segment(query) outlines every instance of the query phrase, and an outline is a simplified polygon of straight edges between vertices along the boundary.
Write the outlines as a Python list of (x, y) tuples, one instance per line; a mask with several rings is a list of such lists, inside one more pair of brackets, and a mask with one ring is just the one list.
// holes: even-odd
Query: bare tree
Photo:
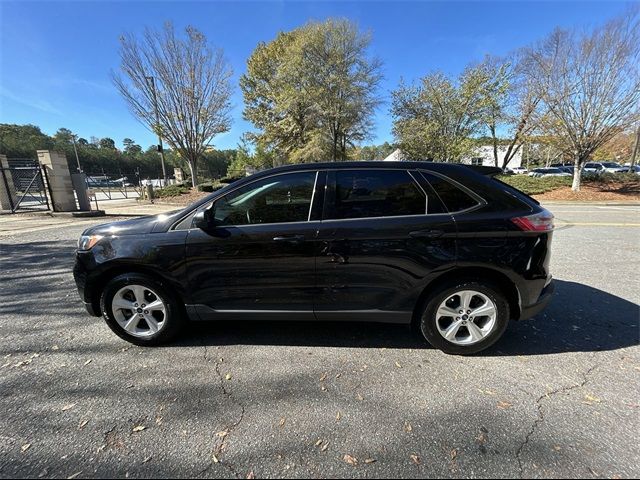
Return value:
[(640, 117), (640, 25), (638, 12), (636, 8), (596, 29), (590, 35), (573, 31), (557, 30), (542, 42), (526, 51), (527, 60), (536, 70), (536, 74), (531, 76), (532, 87), (545, 106), (546, 114), (540, 120), (541, 127), (549, 134), (563, 139), (574, 160), (573, 191), (580, 190), (580, 177), (583, 167), (595, 150), (617, 134), (633, 125)]
[(140, 40), (133, 35), (125, 35), (120, 38), (121, 75), (113, 73), (113, 81), (136, 117), (153, 131), (164, 138), (189, 164), (193, 186), (197, 185), (197, 161), (216, 134), (230, 130), (231, 69), (224, 58), (222, 50), (211, 47), (203, 34), (193, 27), (186, 27), (184, 39), (177, 36), (171, 23), (167, 22), (161, 31), (146, 29)]
[[(535, 129), (534, 116), (540, 108), (540, 97), (531, 85), (531, 70), (520, 52), (516, 52), (505, 58), (499, 58), (487, 56), (481, 65), (490, 80), (488, 84), (494, 86), (493, 90), (488, 90), (487, 108), (485, 114), (487, 127), (492, 139), (495, 167), (506, 168), (513, 159), (522, 148), (527, 139)], [(499, 139), (496, 132), (504, 129), (508, 134), (508, 142), (506, 146), (506, 150), (501, 162), (498, 153)]]

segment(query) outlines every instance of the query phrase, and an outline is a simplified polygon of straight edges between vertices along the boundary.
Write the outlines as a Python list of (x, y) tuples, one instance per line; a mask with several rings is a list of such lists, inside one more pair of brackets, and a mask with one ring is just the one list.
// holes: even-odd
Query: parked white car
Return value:
[(585, 172), (594, 173), (623, 173), (626, 169), (622, 166), (617, 163), (613, 162), (589, 162), (585, 164), (584, 169)]
[(571, 174), (564, 171), (559, 168), (551, 167), (545, 168), (537, 168), (532, 170), (529, 174), (529, 176), (534, 177), (561, 176), (571, 176)]
[(528, 172), (528, 170), (524, 167), (515, 167), (511, 168), (507, 168), (507, 170), (515, 174), (527, 174)]

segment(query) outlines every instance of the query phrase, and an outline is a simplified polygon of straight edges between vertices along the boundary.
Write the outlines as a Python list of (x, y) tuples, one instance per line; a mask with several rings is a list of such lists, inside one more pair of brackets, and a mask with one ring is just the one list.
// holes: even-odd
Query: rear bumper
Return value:
[(546, 308), (552, 298), (555, 289), (555, 285), (552, 280), (542, 291), (537, 301), (533, 304), (522, 308), (519, 320), (525, 320), (530, 318), (536, 315)]

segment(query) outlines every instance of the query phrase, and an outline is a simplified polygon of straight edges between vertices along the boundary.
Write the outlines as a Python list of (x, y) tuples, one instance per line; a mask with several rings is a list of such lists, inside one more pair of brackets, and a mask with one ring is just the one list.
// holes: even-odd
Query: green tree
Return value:
[(129, 138), (128, 138), (123, 139), (123, 141), (124, 153), (130, 156), (134, 156), (142, 152), (142, 148), (141, 146), (136, 144), (133, 140)]
[(116, 148), (115, 141), (110, 138), (106, 137), (99, 140), (99, 146), (101, 149), (116, 150)]
[(52, 138), (41, 131), (39, 127), (31, 125), (0, 124), (0, 152), (10, 158), (27, 158), (36, 159), (36, 150), (43, 149), (49, 149), (53, 148), (54, 142)]
[(424, 159), (447, 162), (458, 161), (471, 152), (474, 146), (473, 137), (481, 132), (485, 124), (492, 96), (486, 93), (497, 89), (494, 84), (496, 80), (483, 67), (468, 67), (457, 80), (453, 81), (440, 72), (430, 74), (421, 79), (418, 85), (407, 86), (402, 81), (398, 89), (392, 92), (392, 113), (394, 120), (393, 131), (399, 146), (407, 158), (418, 160)]
[(255, 148), (272, 151), (277, 162), (297, 162), (346, 159), (349, 147), (369, 137), (372, 126), (372, 116), (379, 103), (377, 91), (381, 78), (381, 62), (369, 56), (370, 35), (361, 33), (355, 25), (347, 20), (331, 19), (322, 22), (312, 22), (289, 32), (280, 33), (272, 42), (259, 44), (248, 61), (247, 71), (240, 80), (245, 102), (244, 116), (261, 131), (256, 135)]

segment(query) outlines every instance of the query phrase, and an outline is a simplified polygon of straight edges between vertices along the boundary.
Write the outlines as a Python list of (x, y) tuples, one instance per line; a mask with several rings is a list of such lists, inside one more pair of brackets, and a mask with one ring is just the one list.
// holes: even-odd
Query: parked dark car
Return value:
[(294, 165), (276, 168), (240, 180), (180, 211), (97, 226), (85, 231), (79, 241), (74, 272), (80, 294), (90, 315), (102, 315), (111, 329), (120, 337), (138, 345), (154, 345), (169, 340), (190, 320), (316, 320), (382, 322), (414, 325), (432, 345), (452, 354), (471, 354), (487, 348), (501, 337), (510, 319), (526, 319), (544, 309), (554, 289), (548, 269), (554, 217), (529, 196), (483, 173), (498, 174), (500, 169), (425, 162), (350, 162)]

